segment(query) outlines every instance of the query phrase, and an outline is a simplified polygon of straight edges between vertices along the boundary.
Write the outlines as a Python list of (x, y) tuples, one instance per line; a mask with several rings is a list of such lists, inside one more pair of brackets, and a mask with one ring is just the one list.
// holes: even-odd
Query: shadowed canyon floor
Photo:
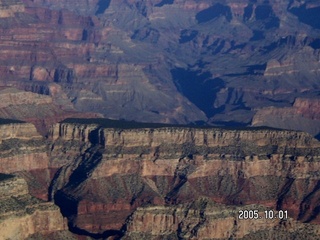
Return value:
[[(177, 126), (170, 126), (98, 119), (71, 119), (52, 127), (47, 139), (38, 134), (34, 126), (28, 123), (6, 123), (0, 126), (1, 140), (0, 172), (8, 174), (14, 173), (24, 185), (23, 190), (17, 190), (20, 195), (29, 194), (47, 201), (54, 201), (62, 212), (52, 217), (52, 221), (66, 223), (73, 234), (66, 232), (62, 224), (57, 227), (48, 220), (52, 228), (37, 232), (29, 231), (19, 238), (41, 239), (50, 236), (53, 240), (65, 235), (75, 240), (79, 233), (89, 238), (132, 239), (252, 239), (260, 238), (269, 239), (320, 239), (319, 196), (320, 142), (307, 133), (266, 128), (237, 129), (231, 128), (208, 128)], [(239, 210), (257, 209), (262, 217), (265, 210), (288, 211), (288, 219), (260, 219), (243, 220), (239, 219)], [(18, 213), (2, 218), (0, 222), (4, 232), (12, 220), (19, 224), (13, 229), (23, 225)], [(9, 193), (4, 196), (3, 205), (8, 201), (18, 201), (14, 194)], [(12, 232), (8, 232), (6, 236), (13, 237)], [(1, 184), (9, 180), (1, 179)], [(66, 218), (62, 222), (62, 215)]]

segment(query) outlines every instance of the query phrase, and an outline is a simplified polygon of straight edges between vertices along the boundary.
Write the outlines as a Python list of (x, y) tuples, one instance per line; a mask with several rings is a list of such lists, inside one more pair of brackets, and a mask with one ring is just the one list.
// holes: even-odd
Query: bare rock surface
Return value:
[[(227, 239), (231, 238), (252, 239), (259, 237), (273, 240), (275, 236), (284, 239), (300, 238), (315, 239), (320, 237), (319, 192), (320, 142), (307, 133), (289, 130), (282, 130), (262, 127), (238, 129), (234, 128), (190, 127), (175, 125), (151, 124), (101, 119), (70, 119), (61, 123), (53, 125), (46, 138), (40, 135), (32, 124), (5, 120), (0, 127), (0, 160), (1, 172), (18, 176), (1, 175), (0, 187), (3, 191), (0, 201), (3, 206), (4, 218), (0, 217), (0, 225), (5, 231), (7, 238), (12, 238), (14, 232), (19, 235), (16, 239), (91, 239)], [(261, 218), (248, 220), (239, 220), (239, 210), (259, 210)], [(263, 214), (267, 209), (275, 212), (286, 211), (288, 219), (266, 219)], [(30, 222), (26, 228), (21, 222)], [(34, 221), (42, 222), (33, 227)], [(68, 226), (70, 232), (66, 231), (66, 221)], [(63, 220), (60, 211), (67, 220)], [(41, 223), (46, 223), (46, 227), (42, 227)], [(53, 201), (59, 208), (59, 212)]]
[[(112, 119), (123, 119), (147, 122), (178, 123), (205, 123), (213, 125), (262, 125), (304, 130), (316, 136), (319, 132), (319, 122), (309, 117), (317, 106), (312, 106), (302, 115), (294, 110), (299, 99), (319, 100), (319, 75), (320, 23), (318, 18), (320, 6), (314, 1), (263, 1), (235, 0), (212, 1), (178, 0), (172, 1), (108, 0), (104, 1), (94, 0), (65, 1), (41, 0), (16, 0), (14, 1), (1, 1), (0, 6), (0, 81), (1, 85), (13, 87), (40, 94), (50, 95), (54, 88), (57, 94), (53, 98), (53, 104), (82, 112), (95, 112)], [(277, 117), (277, 123), (267, 116), (263, 121), (256, 119), (271, 107), (292, 112), (292, 123), (288, 117)], [(51, 123), (62, 120), (51, 116)], [(37, 105), (40, 113), (44, 111), (41, 105)]]
[[(268, 239), (273, 239), (268, 231), (278, 232), (288, 239), (292, 236), (305, 236), (309, 234), (314, 237), (319, 237), (319, 216), (317, 212), (319, 189), (318, 183), (320, 166), (319, 162), (320, 143), (310, 135), (302, 132), (286, 131), (259, 128), (246, 130), (218, 129), (209, 129), (161, 126), (133, 128), (127, 125), (127, 129), (115, 127), (112, 121), (103, 125), (98, 122), (88, 125), (77, 123), (63, 123), (54, 127), (50, 135), (52, 141), (50, 165), (59, 168), (52, 181), (49, 194), (61, 208), (64, 215), (68, 217), (71, 230), (77, 233), (85, 233), (92, 237), (124, 236), (126, 240), (144, 238), (157, 239), (161, 236), (189, 239), (227, 239), (233, 236), (239, 238), (258, 236), (264, 236)], [(236, 219), (239, 209), (248, 209), (250, 204), (257, 204), (256, 208), (277, 210), (287, 210), (290, 218), (285, 224), (279, 219), (272, 221), (264, 219), (240, 222)], [(193, 210), (199, 224), (194, 221), (191, 209), (189, 215), (184, 211), (199, 200), (207, 204), (219, 203), (218, 207)], [(209, 217), (216, 212), (218, 216)], [(224, 208), (228, 213), (223, 216)]]
[(57, 231), (63, 231), (67, 230), (67, 224), (66, 219), (62, 216), (58, 207), (52, 203), (44, 202), (31, 196), (29, 193), (27, 183), (24, 179), (12, 176), (13, 175), (0, 174), (0, 190), (1, 194), (0, 201), (0, 228), (1, 234), (0, 239), (26, 239), (30, 236), (36, 233), (44, 237), (48, 234)]

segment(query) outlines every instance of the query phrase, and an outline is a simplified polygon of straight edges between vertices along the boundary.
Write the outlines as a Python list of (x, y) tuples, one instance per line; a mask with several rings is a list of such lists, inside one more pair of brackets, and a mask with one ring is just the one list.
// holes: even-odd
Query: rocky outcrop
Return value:
[(51, 180), (49, 168), (49, 157), (47, 153), (47, 143), (44, 137), (39, 134), (33, 124), (29, 123), (18, 123), (13, 120), (11, 124), (9, 120), (4, 124), (0, 124), (0, 147), (1, 151), (0, 156), (0, 173), (13, 173), (27, 180), (32, 195), (45, 200), (48, 198), (47, 189)]
[(43, 237), (57, 231), (63, 231), (67, 229), (67, 225), (65, 220), (62, 216), (58, 207), (51, 203), (41, 201), (31, 196), (28, 191), (28, 187), (26, 181), (21, 178), (0, 174), (0, 210), (0, 223), (1, 239), (26, 239), (30, 236), (36, 233)]
[[(6, 218), (1, 226), (5, 229), (12, 225), (12, 231), (22, 234), (19, 239), (40, 239), (45, 236), (55, 239), (66, 237), (72, 239), (76, 236), (66, 232), (57, 219), (61, 219), (52, 204), (44, 201), (52, 200), (59, 206), (63, 216), (67, 218), (69, 230), (74, 233), (94, 238), (121, 237), (125, 239), (158, 239), (163, 236), (167, 239), (210, 239), (219, 238), (226, 239), (233, 237), (247, 239), (259, 237), (270, 239), (270, 231), (275, 236), (290, 238), (294, 236), (304, 236), (319, 237), (319, 192), (320, 142), (307, 133), (266, 128), (232, 129), (173, 126), (98, 119), (71, 119), (52, 127), (46, 140), (29, 123), (8, 123), (1, 125), (1, 172), (14, 173), (19, 177), (3, 175), (0, 185), (4, 192), (0, 200), (3, 204)], [(258, 209), (261, 215), (260, 219), (244, 220), (239, 219), (240, 209)], [(264, 210), (287, 211), (289, 219), (265, 219)], [(19, 216), (25, 221), (30, 223), (28, 229), (15, 218)], [(35, 217), (48, 224), (34, 226)], [(5, 236), (12, 237), (13, 232), (7, 231)], [(301, 108), (308, 105), (300, 103)], [(30, 191), (26, 191), (27, 183)], [(19, 213), (13, 211), (13, 206)], [(42, 199), (38, 200), (29, 195)]]
[(292, 107), (281, 108), (277, 108), (271, 107), (259, 109), (255, 115), (252, 121), (252, 126), (265, 126), (281, 128), (294, 129), (309, 132), (314, 135), (319, 135), (320, 131), (319, 99), (301, 98), (297, 98), (294, 102)]
[(37, 132), (36, 128), (32, 124), (28, 123), (14, 123), (8, 124), (0, 125), (0, 145), (1, 151), (0, 158), (1, 164), (0, 168), (0, 172), (5, 173), (11, 173), (24, 170), (27, 171), (38, 169), (47, 169), (49, 160), (46, 151), (46, 144), (43, 137)]
[[(190, 204), (173, 207), (144, 207), (138, 208), (132, 216), (128, 219), (126, 236), (122, 239), (160, 239), (159, 236), (163, 239), (228, 239), (232, 238), (239, 239), (250, 239), (259, 238), (270, 239), (270, 235), (274, 239), (288, 239), (295, 237), (309, 239), (315, 239), (319, 237), (319, 225), (314, 225), (309, 228), (298, 222), (291, 219), (269, 219), (265, 218), (264, 211), (269, 211), (268, 209), (257, 205), (247, 205), (240, 207), (234, 207), (213, 203), (205, 198)], [(261, 218), (257, 219), (249, 219), (243, 220), (239, 219), (239, 212), (245, 209), (254, 209), (258, 211)]]
[[(21, 90), (14, 88), (0, 87), (0, 96), (3, 100), (0, 104), (0, 118), (21, 120), (33, 123), (36, 127), (38, 132), (45, 136), (49, 127), (49, 126), (66, 118), (75, 117), (96, 117), (101, 115), (93, 113), (80, 113), (75, 110), (62, 91), (60, 86), (53, 83), (49, 85), (46, 90), (41, 90), (46, 95)], [(30, 129), (34, 129), (34, 125), (30, 125)], [(7, 131), (11, 134), (11, 129)], [(33, 137), (33, 134), (29, 135)]]
[[(60, 167), (51, 185), (51, 195), (69, 220), (72, 231), (77, 232), (87, 231), (90, 236), (125, 236), (145, 237), (176, 234), (183, 225), (189, 227), (186, 233), (193, 235), (195, 239), (212, 238), (216, 232), (207, 232), (213, 229), (221, 229), (221, 238), (227, 238), (234, 234), (238, 237), (246, 237), (252, 234), (263, 234), (272, 229), (282, 228), (281, 221), (260, 221), (253, 223), (235, 223), (235, 217), (210, 218), (211, 209), (207, 210), (208, 218), (204, 218), (205, 226), (191, 227), (192, 216), (179, 217), (178, 212), (186, 210), (176, 208), (175, 204), (188, 204), (204, 196), (211, 201), (246, 208), (248, 204), (258, 204), (276, 210), (286, 210), (291, 218), (304, 222), (320, 223), (317, 212), (318, 200), (318, 184), (320, 164), (320, 143), (310, 135), (302, 132), (286, 131), (258, 128), (239, 130), (212, 128), (159, 127), (145, 128), (142, 123), (139, 128), (117, 128), (107, 123), (104, 126), (93, 121), (91, 125), (64, 123), (55, 126), (51, 132), (53, 143), (51, 150), (51, 166)], [(307, 227), (290, 219), (290, 223), (300, 226), (291, 228), (292, 234), (308, 233)], [(226, 224), (235, 231), (223, 231), (220, 224)], [(68, 145), (71, 151), (63, 153)], [(318, 234), (316, 228), (309, 233)], [(178, 213), (176, 219), (170, 212)], [(149, 210), (143, 206), (152, 206)], [(201, 230), (192, 231), (193, 227)], [(162, 224), (157, 223), (158, 217)]]

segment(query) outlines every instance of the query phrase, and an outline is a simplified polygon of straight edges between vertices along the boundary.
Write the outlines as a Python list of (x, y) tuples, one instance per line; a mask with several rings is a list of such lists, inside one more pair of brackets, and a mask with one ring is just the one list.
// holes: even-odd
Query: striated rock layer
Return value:
[[(318, 211), (319, 197), (320, 142), (308, 134), (300, 132), (258, 128), (238, 130), (232, 129), (172, 127), (155, 126), (146, 128), (142, 125), (134, 128), (120, 128), (109, 123), (97, 124), (63, 123), (55, 125), (50, 132), (51, 145), (50, 166), (59, 169), (52, 181), (49, 194), (61, 208), (64, 215), (68, 217), (71, 230), (80, 233), (86, 233), (94, 237), (110, 236), (143, 237), (159, 239), (160, 235), (177, 236), (181, 235), (183, 239), (205, 239), (239, 237), (265, 236), (272, 239), (268, 231), (279, 229), (288, 239), (295, 234), (305, 234), (320, 237), (318, 227), (320, 220)], [(258, 204), (261, 209), (268, 208), (287, 211), (290, 218), (287, 222), (265, 220), (242, 222), (236, 219), (238, 210), (251, 208), (248, 204)], [(233, 213), (212, 218), (212, 210), (209, 206), (195, 216), (201, 224), (195, 224), (191, 215), (181, 213), (201, 199), (207, 204), (220, 203), (220, 208)], [(237, 211), (230, 206), (238, 206)], [(224, 229), (221, 224), (227, 224)]]
[[(318, 100), (320, 87), (318, 79), (320, 66), (319, 60), (320, 38), (319, 4), (312, 0), (300, 1), (256, 0), (209, 0), (78, 0), (13, 0), (15, 1), (0, 1), (0, 85), (51, 96), (52, 103), (36, 104), (35, 108), (14, 106), (12, 110), (0, 108), (0, 116), (23, 119), (36, 123), (40, 126), (57, 122), (67, 117), (76, 117), (74, 112), (96, 112), (107, 118), (133, 120), (143, 122), (181, 123), (180, 124), (205, 122), (214, 125), (263, 125), (307, 131), (315, 136), (319, 133), (319, 121), (314, 119), (310, 108), (302, 115), (296, 111), (296, 102), (302, 99)], [(290, 117), (277, 117), (277, 122), (267, 115), (271, 107), (286, 112), (290, 112)], [(42, 117), (37, 117), (38, 112)]]
[[(0, 228), (5, 230), (7, 238), (14, 238), (12, 234), (20, 234), (16, 239), (51, 239), (78, 238), (73, 233), (93, 238), (156, 239), (228, 239), (233, 238), (254, 239), (258, 238), (271, 239), (277, 238), (288, 239), (295, 237), (310, 239), (320, 238), (319, 192), (320, 142), (307, 133), (266, 128), (233, 129), (188, 127), (138, 123), (100, 119), (71, 119), (52, 126), (47, 138), (42, 137), (32, 124), (3, 121), (0, 127), (0, 172), (13, 173), (20, 177), (1, 175), (0, 188), (4, 192), (0, 195), (3, 214), (0, 221)], [(261, 218), (248, 220), (239, 219), (239, 210), (251, 210), (258, 209)], [(265, 210), (284, 211), (289, 215), (287, 219), (266, 219), (263, 214)], [(65, 231), (66, 226), (53, 204), (42, 200), (54, 201), (68, 221), (69, 233)], [(46, 227), (42, 227), (34, 218), (46, 223)], [(28, 223), (28, 227), (19, 222), (23, 220)], [(48, 218), (43, 217), (43, 210)]]
[(1, 234), (0, 239), (26, 239), (36, 233), (43, 237), (57, 231), (65, 231), (67, 228), (67, 223), (65, 218), (61, 214), (59, 208), (52, 203), (41, 201), (31, 196), (28, 191), (28, 187), (27, 183), (24, 179), (15, 177), (11, 175), (0, 174), (0, 230)]
[[(260, 239), (258, 238), (267, 239), (319, 239), (319, 225), (309, 225), (307, 229), (303, 224), (291, 219), (282, 220), (278, 219), (266, 219), (263, 212), (268, 209), (257, 205), (247, 205), (239, 207), (234, 207), (213, 203), (207, 199), (200, 199), (200, 200), (187, 204), (174, 207), (162, 207), (158, 206), (154, 207), (144, 207), (138, 208), (128, 220), (126, 233), (123, 239), (218, 239)], [(245, 209), (255, 209), (259, 211), (261, 219), (255, 219), (239, 220), (239, 212)]]

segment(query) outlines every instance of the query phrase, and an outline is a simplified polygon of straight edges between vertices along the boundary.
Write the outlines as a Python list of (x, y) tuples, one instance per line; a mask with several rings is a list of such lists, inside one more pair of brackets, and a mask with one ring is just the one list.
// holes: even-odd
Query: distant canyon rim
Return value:
[(24, 120), (35, 123), (38, 129), (43, 132), (47, 131), (49, 125), (68, 117), (101, 117), (148, 122), (166, 123), (253, 126), (264, 126), (305, 131), (317, 137), (320, 131), (319, 73), (320, 25), (319, 15), (320, 4), (315, 1), (304, 1), (220, 0), (170, 0), (166, 1), (104, 0), (55, 1), (51, 0), (2, 0), (0, 4), (0, 85), (8, 88), (0, 91), (1, 98), (5, 98), (8, 104), (0, 107), (0, 117)]

